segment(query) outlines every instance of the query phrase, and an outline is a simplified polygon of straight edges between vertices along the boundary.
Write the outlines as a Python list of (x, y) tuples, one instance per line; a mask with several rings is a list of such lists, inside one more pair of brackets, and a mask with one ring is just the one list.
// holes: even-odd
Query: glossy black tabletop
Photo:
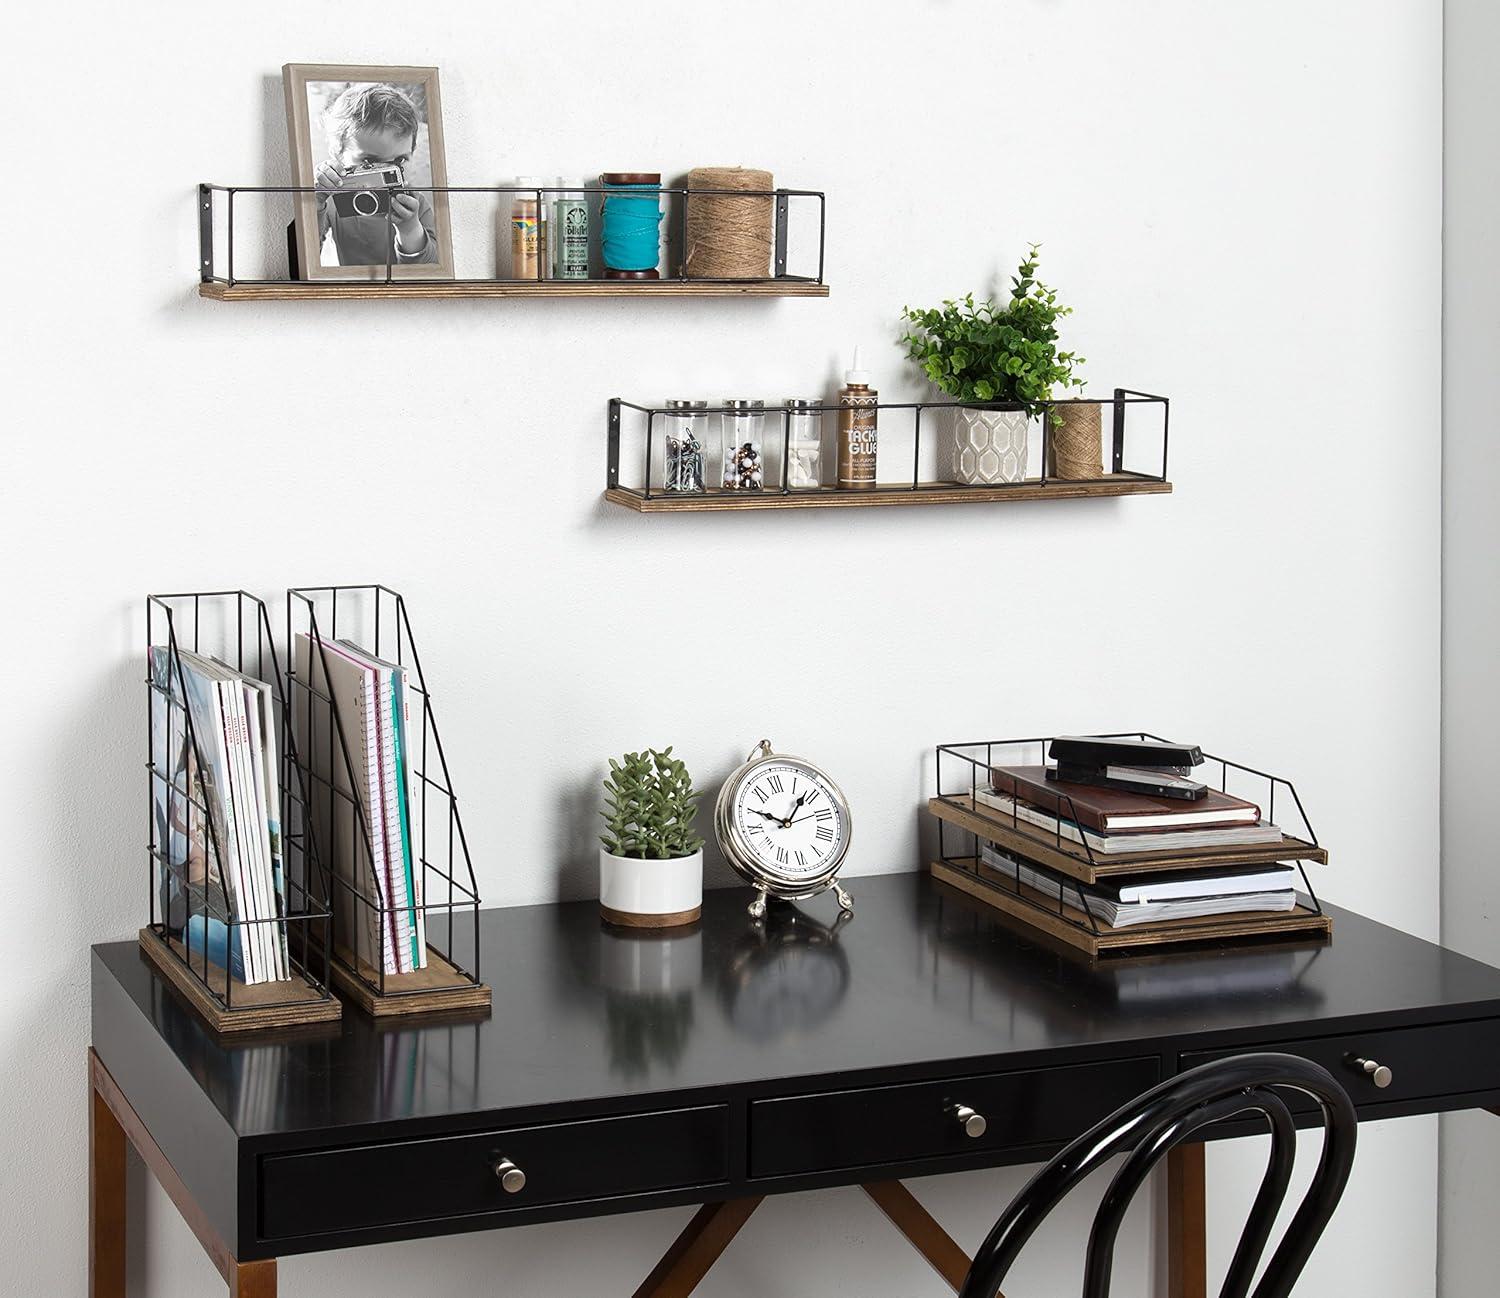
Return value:
[(1022, 1064), (1032, 1058), (1123, 1052), (1171, 1037), (1175, 1048), (1212, 1047), (1217, 1038), (1275, 1041), (1314, 1025), (1376, 1027), (1500, 1013), (1500, 971), (1338, 908), (1332, 943), (1220, 949), (1100, 963), (1030, 940), (982, 905), (918, 873), (850, 879), (857, 910), (841, 925), (831, 896), (792, 911), (778, 907), (762, 930), (746, 915), (746, 890), (709, 892), (698, 926), (663, 936), (604, 927), (594, 901), (493, 910), (483, 913), (483, 976), (493, 989), (493, 1013), (481, 1022), (378, 1026), (351, 1008), (335, 1030), (247, 1044), (221, 1044), (158, 978), (132, 941), (96, 946), (94, 1012), (142, 1016), (129, 1030), (157, 1034), (240, 1136), (258, 1138), (403, 1122), (418, 1130), (496, 1114), (531, 1118), (563, 1107), (640, 1108), (657, 1093), (679, 1100), (694, 1090), (860, 1082)]

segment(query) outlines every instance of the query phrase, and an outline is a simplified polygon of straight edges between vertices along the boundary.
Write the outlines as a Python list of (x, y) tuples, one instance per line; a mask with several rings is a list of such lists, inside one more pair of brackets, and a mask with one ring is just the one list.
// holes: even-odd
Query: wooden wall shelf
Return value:
[(828, 284), (802, 280), (729, 281), (664, 279), (653, 281), (619, 281), (605, 280), (479, 281), (311, 282), (302, 281), (241, 283), (202, 282), (199, 286), (200, 297), (221, 302), (429, 299), (667, 297), (712, 298), (828, 298)]
[(947, 483), (883, 486), (873, 491), (854, 491), (825, 488), (817, 490), (709, 493), (677, 495), (653, 491), (648, 499), (638, 488), (610, 487), (604, 493), (606, 500), (642, 513), (684, 513), (741, 510), (906, 506), (987, 503), (1165, 494), (1172, 492), (1171, 482), (1139, 474), (1124, 472), (1089, 481), (1035, 481), (999, 486), (971, 486)]

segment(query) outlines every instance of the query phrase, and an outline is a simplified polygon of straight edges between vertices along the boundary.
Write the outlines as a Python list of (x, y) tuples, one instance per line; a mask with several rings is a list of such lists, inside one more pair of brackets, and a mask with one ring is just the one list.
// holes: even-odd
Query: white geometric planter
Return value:
[(615, 856), (601, 847), (599, 896), (603, 917), (609, 922), (631, 927), (670, 927), (695, 922), (701, 914), (703, 850), (686, 857), (662, 860)]
[(1030, 419), (1025, 409), (1003, 410), (954, 407), (950, 438), (950, 464), (953, 481), (966, 484), (987, 484), (1020, 482), (1026, 478)]

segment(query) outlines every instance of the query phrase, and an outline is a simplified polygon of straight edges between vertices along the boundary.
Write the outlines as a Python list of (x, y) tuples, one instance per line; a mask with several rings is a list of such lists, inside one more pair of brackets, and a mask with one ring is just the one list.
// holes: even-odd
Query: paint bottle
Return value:
[[(537, 193), (516, 192), (513, 196), (511, 212), (512, 247), (512, 277), (518, 279), (539, 279), (546, 263), (545, 208), (538, 202)], [(520, 191), (539, 188), (543, 182), (537, 177), (524, 176), (516, 178), (515, 184)]]
[(558, 196), (554, 205), (554, 216), (550, 232), (553, 249), (553, 276), (560, 280), (586, 280), (589, 274), (589, 212), (585, 194), (570, 189)]
[(838, 392), (839, 415), (838, 426), (837, 487), (847, 490), (872, 490), (876, 487), (878, 393), (869, 386), (870, 374), (861, 365), (861, 348), (855, 347), (852, 367), (845, 371), (845, 387)]

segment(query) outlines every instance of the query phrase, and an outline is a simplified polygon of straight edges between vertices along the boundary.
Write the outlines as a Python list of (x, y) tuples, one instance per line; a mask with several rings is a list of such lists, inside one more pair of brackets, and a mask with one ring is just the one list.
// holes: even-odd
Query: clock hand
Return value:
[(793, 818), (801, 807), (811, 790), (808, 790), (798, 797), (784, 817), (781, 818), (781, 823), (783, 827), (787, 827), (796, 822)]

